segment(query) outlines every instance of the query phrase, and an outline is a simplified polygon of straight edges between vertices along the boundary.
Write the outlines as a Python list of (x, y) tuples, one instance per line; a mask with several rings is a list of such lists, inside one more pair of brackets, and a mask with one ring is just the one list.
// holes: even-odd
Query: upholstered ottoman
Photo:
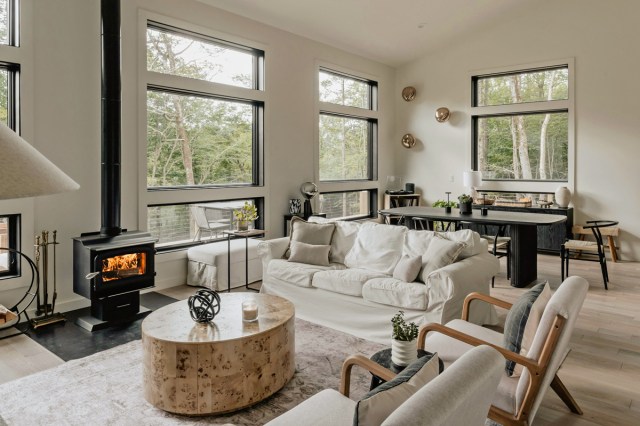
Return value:
[[(227, 240), (192, 247), (188, 251), (187, 284), (193, 286), (201, 286), (220, 291), (227, 290), (227, 256), (228, 246)], [(231, 288), (245, 285), (245, 238), (231, 240)], [(248, 282), (250, 283), (262, 280), (262, 264), (257, 252), (257, 247), (261, 240), (248, 238)]]

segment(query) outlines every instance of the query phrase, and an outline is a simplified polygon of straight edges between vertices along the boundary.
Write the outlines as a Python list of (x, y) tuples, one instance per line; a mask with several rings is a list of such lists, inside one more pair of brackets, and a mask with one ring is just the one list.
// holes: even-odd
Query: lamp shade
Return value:
[(480, 171), (463, 171), (463, 185), (466, 187), (471, 188), (480, 187), (482, 180), (482, 175)]
[(79, 185), (16, 133), (4, 124), (0, 123), (0, 200), (46, 195), (75, 190), (79, 189)]

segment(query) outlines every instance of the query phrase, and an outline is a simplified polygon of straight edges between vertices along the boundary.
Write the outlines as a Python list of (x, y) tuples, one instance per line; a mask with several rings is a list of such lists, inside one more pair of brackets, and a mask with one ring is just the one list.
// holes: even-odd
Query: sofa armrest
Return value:
[[(470, 294), (475, 292), (489, 295), (491, 278), (499, 272), (499, 262), (497, 258), (487, 252), (479, 254), (451, 264), (432, 272), (427, 278), (427, 284), (428, 310), (441, 309), (440, 323), (444, 324), (454, 319), (461, 319), (465, 298)], [(493, 307), (481, 302), (475, 302), (469, 321), (480, 324), (492, 324), (496, 322), (497, 316)], [(476, 304), (485, 306), (475, 306)]]
[(257, 252), (261, 259), (263, 267), (263, 276), (265, 272), (266, 274), (266, 269), (270, 261), (274, 259), (278, 259), (282, 258), (286, 251), (289, 245), (289, 237), (283, 237), (275, 239), (266, 240), (259, 243), (257, 248)]

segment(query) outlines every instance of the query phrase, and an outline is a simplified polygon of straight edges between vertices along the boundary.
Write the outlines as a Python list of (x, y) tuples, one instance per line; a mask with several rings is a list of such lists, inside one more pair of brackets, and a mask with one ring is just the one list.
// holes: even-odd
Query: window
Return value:
[(378, 124), (377, 105), (377, 81), (321, 67), (318, 72), (318, 125), (318, 174), (320, 193), (318, 199), (319, 211), (326, 214), (329, 219), (358, 219), (372, 216), (374, 208), (377, 204), (377, 192), (375, 188), (377, 177), (377, 128)]
[[(147, 222), (149, 232), (159, 239), (158, 247), (168, 249), (222, 237), (222, 231), (232, 227), (231, 204), (242, 204), (245, 200), (217, 201), (215, 191), (227, 187), (239, 188), (236, 196), (242, 197), (242, 187), (250, 188), (262, 185), (263, 120), (264, 114), (263, 73), (264, 51), (149, 19), (145, 21), (146, 27), (146, 152)], [(216, 206), (219, 211), (225, 210), (225, 218), (215, 218)], [(261, 209), (262, 203), (259, 198), (251, 198)]]
[[(0, 248), (8, 248), (16, 250), (20, 250), (19, 244), (20, 236), (20, 214), (14, 214), (12, 215), (4, 215), (0, 216)], [(0, 279), (18, 276), (20, 274), (19, 267), (20, 263), (16, 254), (5, 250), (0, 250)]]
[(17, 93), (19, 86), (18, 82), (19, 74), (19, 66), (16, 64), (0, 63), (0, 121), (9, 127), (15, 130), (19, 128), (18, 123), (17, 97)]
[(320, 103), (319, 126), (319, 178), (321, 182), (364, 180), (376, 180), (376, 156), (377, 120), (372, 112), (376, 110), (377, 84), (373, 81), (361, 79), (321, 68), (319, 72), (319, 99)]
[[(502, 185), (496, 182), (531, 182), (536, 183), (567, 182), (571, 174), (572, 126), (570, 78), (571, 64), (555, 64), (521, 70), (513, 70), (472, 76), (473, 158), (473, 168), (482, 172), (484, 181), (493, 181), (496, 189), (517, 189), (507, 183)], [(552, 189), (538, 186), (529, 188)]]
[(0, 0), (0, 45), (18, 46), (18, 21), (18, 0)]
[(148, 230), (158, 241), (157, 248), (183, 246), (225, 238), (223, 231), (234, 229), (233, 211), (241, 208), (246, 201), (257, 206), (259, 216), (253, 225), (258, 228), (262, 227), (263, 200), (260, 198), (205, 202), (186, 204), (158, 205), (148, 207)]
[(373, 216), (372, 207), (376, 205), (376, 190), (359, 190), (361, 191), (329, 192), (319, 194), (320, 211), (326, 214), (328, 219), (355, 219)]

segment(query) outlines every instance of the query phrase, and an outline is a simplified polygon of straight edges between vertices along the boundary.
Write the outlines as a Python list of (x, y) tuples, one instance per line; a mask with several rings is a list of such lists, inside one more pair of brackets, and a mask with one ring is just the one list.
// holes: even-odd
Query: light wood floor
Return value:
[[(572, 350), (559, 373), (561, 378), (584, 411), (583, 417), (571, 414), (557, 396), (549, 390), (537, 415), (535, 424), (559, 426), (578, 425), (640, 425), (640, 278), (640, 263), (622, 262), (608, 263), (610, 279), (609, 290), (605, 292), (598, 264), (589, 262), (572, 261), (572, 274), (583, 276), (590, 282), (590, 289), (576, 326), (571, 343)], [(46, 369), (62, 363), (60, 359), (27, 337), (22, 336), (0, 341), (0, 383), (5, 382)], [(551, 256), (538, 255), (539, 278), (548, 279), (554, 289), (560, 284), (559, 258)], [(511, 288), (506, 280), (504, 258), (492, 295), (512, 302), (527, 289)], [(193, 287), (180, 286), (161, 292), (169, 296), (181, 299), (193, 293)]]

